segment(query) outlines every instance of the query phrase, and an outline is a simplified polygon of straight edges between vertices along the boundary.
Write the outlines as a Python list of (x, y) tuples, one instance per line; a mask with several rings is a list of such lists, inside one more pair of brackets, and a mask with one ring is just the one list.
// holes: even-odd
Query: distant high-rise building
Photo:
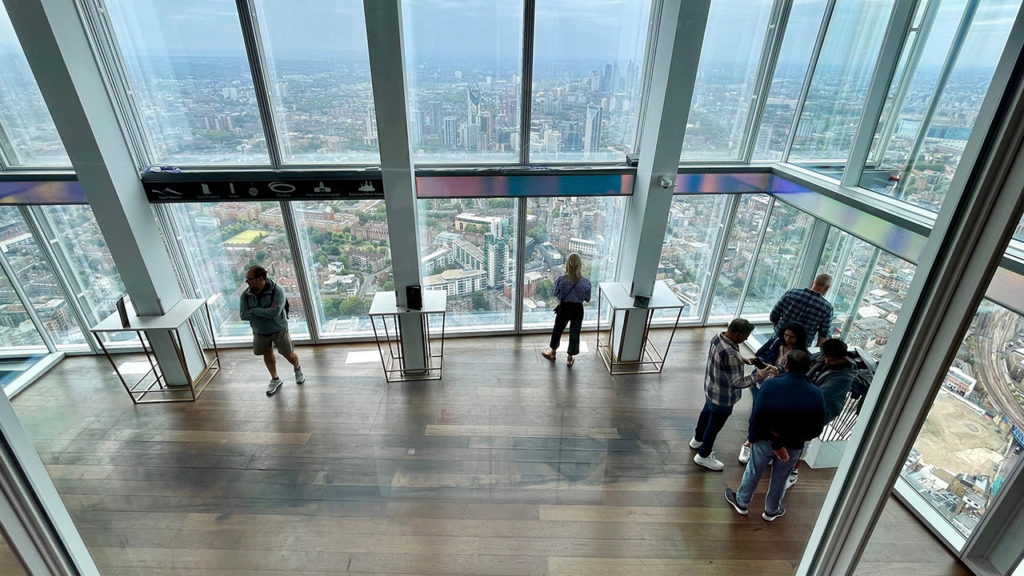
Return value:
[(373, 104), (371, 101), (367, 106), (366, 119), (365, 117), (366, 131), (366, 135), (364, 138), (364, 144), (369, 145), (377, 145), (377, 129), (375, 115), (375, 109)]
[(486, 234), (483, 250), (483, 268), (487, 274), (487, 280), (490, 286), (499, 286), (503, 284), (508, 277), (508, 266), (509, 254), (508, 243), (503, 239), (496, 238), (493, 234)]
[(480, 106), (481, 97), (479, 88), (475, 87), (469, 87), (467, 90), (467, 99), (468, 123), (473, 124), (479, 124)]
[(440, 135), (443, 134), (443, 127), (442, 104), (439, 100), (434, 100), (429, 103), (430, 120), (431, 128), (431, 133)]
[(601, 136), (603, 109), (599, 106), (588, 105), (584, 139), (584, 159), (589, 159), (591, 155), (595, 155), (601, 150)]
[(638, 69), (634, 61), (630, 60), (627, 66), (625, 84), (625, 91), (632, 92), (638, 80)]
[(559, 146), (561, 138), (561, 134), (557, 131), (551, 130), (550, 129), (545, 131), (544, 136), (543, 147), (544, 153), (555, 155), (559, 152)]
[(763, 157), (769, 153), (773, 128), (770, 124), (764, 124), (758, 132), (755, 147), (755, 157)]
[(457, 146), (458, 129), (457, 118), (453, 116), (445, 116), (443, 122), (443, 140), (444, 144), (451, 148), (456, 148)]
[(423, 134), (425, 119), (425, 115), (421, 110), (417, 110), (411, 115), (409, 124), (410, 140), (410, 144), (414, 146), (418, 146), (422, 145), (423, 139)]

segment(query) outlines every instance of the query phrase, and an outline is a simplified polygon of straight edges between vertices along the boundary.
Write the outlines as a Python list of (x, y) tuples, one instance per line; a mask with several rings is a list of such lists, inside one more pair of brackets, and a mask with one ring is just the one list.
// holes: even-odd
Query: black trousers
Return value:
[(714, 444), (718, 434), (722, 429), (733, 412), (733, 407), (730, 406), (726, 407), (716, 405), (706, 398), (706, 403), (699, 417), (694, 436), (699, 441), (704, 442), (699, 450), (699, 456), (706, 457), (712, 453)]
[(565, 302), (560, 304), (559, 310), (556, 314), (555, 322), (550, 342), (550, 347), (552, 351), (557, 350), (560, 345), (561, 337), (568, 323), (570, 329), (569, 336), (568, 354), (572, 356), (579, 354), (579, 348), (580, 336), (584, 314), (584, 308), (582, 303)]

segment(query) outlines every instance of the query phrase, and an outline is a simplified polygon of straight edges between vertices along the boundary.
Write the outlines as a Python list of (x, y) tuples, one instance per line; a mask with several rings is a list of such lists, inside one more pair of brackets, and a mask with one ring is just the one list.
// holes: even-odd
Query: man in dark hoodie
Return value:
[(824, 427), (825, 409), (824, 397), (820, 389), (811, 382), (806, 375), (811, 365), (810, 357), (806, 352), (795, 350), (786, 355), (787, 372), (764, 383), (753, 408), (751, 437), (753, 441), (751, 454), (738, 491), (726, 488), (726, 499), (740, 515), (746, 515), (753, 494), (769, 463), (773, 463), (763, 519), (769, 523), (782, 516), (785, 512), (782, 502), (787, 486), (787, 479), (800, 457), (804, 444), (819, 435)]
[(297, 354), (291, 341), (287, 323), (285, 294), (284, 289), (268, 278), (266, 270), (260, 266), (253, 266), (246, 271), (245, 278), (248, 288), (241, 293), (239, 306), (240, 318), (249, 322), (253, 331), (253, 351), (255, 355), (262, 355), (272, 378), (266, 391), (267, 397), (272, 395), (282, 386), (282, 381), (278, 376), (273, 347), (277, 347), (278, 351), (294, 368), (296, 384), (300, 385), (304, 383), (304, 377)]

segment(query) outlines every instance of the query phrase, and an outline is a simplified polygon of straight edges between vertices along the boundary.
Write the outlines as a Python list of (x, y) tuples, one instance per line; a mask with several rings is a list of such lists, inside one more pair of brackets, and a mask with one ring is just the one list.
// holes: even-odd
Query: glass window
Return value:
[(321, 335), (325, 337), (364, 335), (373, 333), (368, 313), (374, 294), (379, 290), (394, 291), (394, 283), (391, 277), (391, 262), (385, 205), (383, 200), (340, 200), (321, 202), (297, 202), (293, 204), (302, 253), (306, 255), (307, 275), (313, 286), (312, 295), (319, 321)]
[(796, 287), (796, 281), (803, 258), (807, 238), (814, 223), (814, 217), (782, 202), (775, 201), (762, 243), (754, 266), (742, 311), (742, 315), (746, 317), (769, 314), (776, 303), (786, 290)]
[(743, 145), (746, 139), (746, 127), (766, 33), (773, 4), (773, 0), (714, 0), (711, 4), (688, 120), (681, 160), (737, 160), (743, 152)]
[[(0, 357), (22, 357), (26, 354), (36, 353), (46, 354), (48, 350), (27, 309), (26, 304), (21, 301), (5, 271), (0, 270)], [(4, 368), (0, 368), (0, 381), (6, 380), (5, 376), (8, 371)]]
[(0, 206), (0, 249), (10, 265), (44, 328), (59, 350), (89, 349), (86, 339), (62, 288), (36, 241), (17, 208)]
[[(477, 199), (418, 200), (418, 228), (424, 289), (445, 290), (448, 295), (447, 329), (451, 331), (479, 329), (510, 329), (514, 327), (514, 313), (516, 265), (517, 200), (509, 198)], [(551, 244), (541, 245), (553, 267), (564, 256)]]
[(182, 280), (184, 284), (194, 286), (196, 297), (212, 299), (209, 305), (218, 339), (245, 341), (251, 339), (252, 333), (249, 323), (239, 318), (239, 299), (245, 287), (244, 274), (247, 267), (258, 264), (266, 268), (269, 277), (284, 289), (289, 305), (289, 330), (298, 340), (309, 334), (289, 243), (284, 228), (284, 220), (279, 202), (225, 202), (221, 203), (185, 203), (164, 205), (170, 216), (187, 260), (188, 271), (178, 270), (179, 278), (193, 277), (190, 282)]
[(787, 143), (817, 36), (828, 0), (811, 0), (793, 3), (787, 23), (756, 139), (753, 152), (753, 160), (770, 161), (781, 160)]
[(57, 132), (2, 2), (0, 2), (0, 70), (4, 70), (0, 77), (0, 151), (8, 164), (17, 167), (68, 167), (70, 163)]
[(1024, 397), (1021, 392), (1021, 382), (1024, 375), (1024, 349), (1020, 348), (1024, 333), (1024, 323), (1020, 316), (988, 301), (983, 301), (938, 394), (902, 470), (902, 477), (965, 538), (970, 536), (1020, 458), (1022, 446), (1012, 433), (1024, 423)]
[(596, 197), (556, 197), (527, 199), (523, 294), (523, 327), (550, 327), (554, 320), (553, 308), (559, 303), (552, 295), (554, 281), (564, 272), (564, 258), (573, 252), (579, 253), (584, 263), (583, 273), (592, 283), (592, 300), (585, 305), (585, 324), (596, 324), (597, 285), (601, 282), (613, 281), (616, 274), (627, 199)]
[(373, 102), (363, 5), (360, 0), (320, 0), (297, 2), (282, 0), (257, 0), (256, 5), (266, 58), (283, 163), (379, 163), (377, 131)]
[[(870, 352), (877, 358), (881, 358), (897, 319), (915, 272), (915, 266), (891, 254), (857, 241), (861, 245), (859, 258), (864, 258), (864, 254), (870, 252), (865, 266), (870, 268), (871, 272), (863, 298), (859, 303), (849, 331), (841, 337), (851, 346), (858, 346)], [(856, 274), (857, 258), (851, 264)]]
[(864, 281), (868, 270), (864, 260), (868, 258), (873, 247), (863, 242), (835, 227), (831, 227), (828, 233), (817, 273), (830, 275), (833, 279), (832, 287), (825, 296), (833, 306), (833, 322), (831, 328), (832, 334), (839, 334), (854, 308), (857, 301), (860, 288)]
[(446, 0), (409, 0), (402, 3), (408, 76), (410, 132), (414, 160), (418, 162), (517, 162), (520, 145), (520, 76), (522, 64), (523, 1), (484, 0), (468, 3), (450, 2)]
[(213, 164), (265, 164), (269, 162), (264, 133), (235, 5), (231, 0), (183, 0), (176, 2), (153, 0), (105, 0), (106, 11), (113, 28), (116, 46), (123, 59), (130, 87), (147, 138), (152, 163), (190, 165)]
[[(951, 48), (957, 39), (958, 29), (969, 7), (965, 0), (946, 0), (940, 5), (914, 74), (908, 78), (909, 85), (898, 112), (891, 120), (893, 126), (885, 132), (875, 156), (877, 164), (866, 169), (861, 181), (862, 186), (937, 212), (940, 208), (969, 137), (1020, 5), (1019, 0), (992, 0), (980, 2), (958, 56), (951, 60)], [(950, 67), (947, 82), (941, 82), (945, 67)]]
[[(658, 279), (663, 280), (684, 304), (680, 319), (694, 319), (699, 317), (702, 298), (707, 292), (714, 269), (715, 261), (730, 200), (726, 195), (678, 195), (673, 198), (658, 270)], [(666, 316), (656, 313), (659, 317)]]
[(716, 320), (730, 319), (736, 314), (745, 279), (747, 278), (761, 228), (765, 221), (769, 203), (769, 196), (765, 194), (746, 194), (740, 197), (737, 211), (733, 220), (712, 301), (709, 318)]
[(536, 8), (536, 18), (530, 139), (530, 160), (535, 161), (624, 161), (626, 155), (634, 151), (651, 4), (649, 0), (613, 0), (597, 3), (581, 0), (538, 0)]
[[(94, 325), (115, 312), (115, 303), (126, 291), (91, 209), (88, 205), (42, 206), (43, 211), (56, 238), (60, 252), (70, 268), (66, 273), (90, 325)], [(110, 340), (134, 341), (135, 337), (133, 333), (118, 333), (109, 337)]]
[(849, 154), (892, 8), (894, 0), (837, 0), (799, 121), (789, 160), (816, 168), (834, 168), (844, 165)]

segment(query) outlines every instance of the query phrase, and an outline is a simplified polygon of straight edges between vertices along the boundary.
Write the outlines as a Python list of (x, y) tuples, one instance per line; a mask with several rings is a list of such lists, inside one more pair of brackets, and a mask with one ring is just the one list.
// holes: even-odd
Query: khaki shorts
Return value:
[(273, 347), (277, 347), (279, 353), (286, 357), (292, 355), (294, 348), (290, 336), (290, 331), (286, 329), (275, 333), (264, 335), (254, 333), (253, 346), (254, 355), (261, 356), (273, 351)]

